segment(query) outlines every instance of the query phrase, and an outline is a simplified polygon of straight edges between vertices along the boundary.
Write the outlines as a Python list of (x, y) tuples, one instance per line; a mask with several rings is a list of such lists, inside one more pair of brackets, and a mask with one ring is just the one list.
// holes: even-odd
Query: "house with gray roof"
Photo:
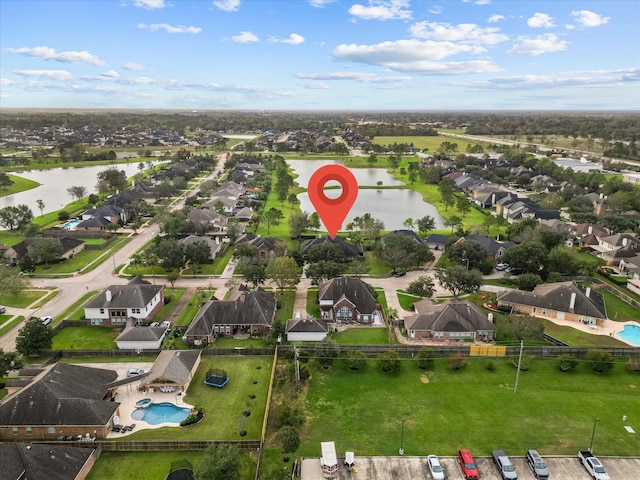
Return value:
[(274, 237), (267, 237), (257, 236), (247, 233), (242, 235), (236, 240), (236, 244), (242, 243), (246, 243), (256, 248), (258, 258), (273, 258), (279, 255), (287, 255), (288, 246), (286, 242)]
[(533, 316), (547, 318), (579, 322), (583, 324), (594, 325), (608, 318), (603, 296), (593, 288), (580, 286), (573, 281), (564, 281), (537, 285), (532, 292), (510, 289), (497, 293), (498, 306), (510, 306), (516, 311), (529, 314)]
[(162, 350), (156, 359), (149, 373), (142, 379), (141, 384), (144, 388), (151, 389), (159, 389), (163, 387), (173, 387), (174, 391), (185, 392), (193, 378), (200, 362), (201, 350)]
[(362, 257), (356, 246), (348, 243), (342, 238), (338, 236), (332, 238), (328, 235), (317, 238), (311, 239), (305, 242), (301, 250), (302, 257), (306, 259), (309, 251), (314, 246), (329, 242), (339, 246), (343, 254), (345, 261), (351, 261)]
[(100, 207), (92, 208), (83, 212), (81, 215), (82, 220), (87, 220), (94, 217), (102, 217), (107, 220), (111, 223), (117, 224), (119, 220), (126, 223), (126, 213), (124, 208), (114, 205), (105, 205)]
[(164, 285), (152, 285), (148, 283), (136, 283), (124, 285), (111, 285), (92, 300), (84, 307), (85, 317), (91, 325), (102, 326), (123, 326), (127, 323), (127, 319), (132, 318), (136, 324), (148, 324), (164, 304)]
[(221, 233), (225, 231), (228, 222), (228, 218), (227, 216), (208, 209), (204, 209), (192, 208), (188, 214), (188, 219), (196, 232), (202, 234), (208, 233), (212, 234)]
[(221, 301), (212, 296), (200, 309), (186, 331), (184, 337), (189, 345), (199, 346), (208, 345), (219, 335), (249, 334), (257, 336), (266, 334), (270, 331), (276, 311), (276, 301), (275, 294), (259, 288), (251, 291), (246, 285), (239, 285), (230, 291), (226, 299)]
[(88, 449), (63, 445), (28, 443), (0, 442), (0, 465), (2, 465), (2, 473), (5, 480), (45, 479), (50, 480), (82, 480), (86, 478), (98, 457), (96, 449), (87, 444)]
[(11, 265), (18, 265), (24, 256), (32, 250), (34, 246), (45, 239), (53, 241), (60, 244), (62, 253), (58, 256), (56, 260), (65, 260), (73, 257), (85, 249), (85, 241), (74, 238), (64, 236), (62, 237), (40, 237), (28, 238), (6, 249), (3, 255), (6, 264)]
[(29, 385), (4, 399), (0, 405), (0, 441), (33, 440), (55, 440), (61, 436), (84, 436), (88, 433), (93, 437), (105, 439), (114, 421), (114, 417), (119, 414), (120, 403), (113, 401), (108, 385), (119, 377), (116, 371), (63, 363), (57, 363), (33, 379)]
[(210, 237), (206, 236), (190, 235), (186, 237), (179, 240), (179, 243), (183, 244), (185, 247), (190, 244), (197, 242), (204, 242), (209, 249), (209, 260), (213, 260), (218, 252), (220, 248), (220, 244), (215, 241)]
[(482, 245), (485, 249), (488, 257), (495, 261), (501, 260), (507, 250), (515, 245), (512, 241), (502, 242), (498, 241), (491, 238), (479, 235), (468, 235), (463, 237), (462, 237), (455, 242), (456, 244), (465, 242), (466, 241), (474, 241)]
[(414, 303), (416, 314), (404, 319), (404, 325), (411, 339), (416, 338), (423, 338), (438, 341), (461, 340), (471, 340), (492, 341), (495, 336), (495, 327), (481, 308), (474, 303), (466, 300), (452, 299), (439, 303), (427, 299)]
[(330, 324), (327, 320), (311, 318), (296, 318), (288, 320), (286, 326), (287, 341), (323, 341), (327, 336), (330, 330)]
[(350, 323), (355, 322), (361, 324), (382, 324), (382, 317), (376, 302), (376, 297), (371, 286), (358, 278), (341, 276), (322, 283), (319, 287), (318, 296), (322, 319), (342, 323)]
[(157, 350), (161, 348), (164, 339), (167, 333), (167, 328), (160, 326), (148, 326), (138, 325), (133, 318), (129, 318), (125, 327), (115, 340), (118, 349), (125, 350)]

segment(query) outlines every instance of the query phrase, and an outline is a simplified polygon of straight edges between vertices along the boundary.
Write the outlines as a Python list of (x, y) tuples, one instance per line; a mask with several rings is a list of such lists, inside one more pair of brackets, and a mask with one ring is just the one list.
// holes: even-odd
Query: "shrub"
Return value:
[(543, 282), (540, 276), (535, 274), (527, 273), (528, 274), (523, 274), (518, 277), (518, 285), (521, 290), (531, 291), (539, 284)]
[(204, 416), (204, 409), (199, 406), (194, 406), (191, 412), (187, 417), (187, 418), (180, 422), (180, 426), (186, 426), (194, 424), (199, 422)]
[(282, 447), (283, 452), (287, 453), (291, 453), (295, 452), (298, 448), (300, 444), (300, 440), (298, 430), (297, 428), (289, 425), (282, 428), (278, 433), (278, 438)]
[(400, 356), (396, 351), (389, 350), (382, 355), (379, 360), (379, 365), (382, 371), (387, 373), (391, 373), (397, 371), (400, 367)]
[(517, 368), (518, 368), (518, 363), (521, 371), (527, 371), (535, 358), (534, 356), (523, 356), (521, 360), (518, 358), (516, 358), (512, 360), (512, 364)]
[(468, 362), (468, 359), (464, 356), (463, 356), (461, 352), (458, 352), (458, 353), (450, 356), (448, 360), (449, 365), (452, 371), (453, 370), (458, 370), (464, 367), (465, 367)]
[(70, 216), (69, 212), (68, 212), (64, 210), (58, 212), (58, 220), (63, 221), (69, 220)]
[(417, 354), (417, 359), (419, 369), (430, 369), (433, 367), (434, 357), (435, 356), (433, 348), (425, 347), (420, 350)]
[(494, 371), (495, 369), (495, 364), (493, 360), (488, 360), (486, 363), (486, 369), (490, 371)]
[(639, 372), (640, 370), (640, 358), (629, 358), (628, 362), (626, 364), (627, 369), (631, 371)]
[(347, 364), (349, 369), (354, 370), (360, 370), (366, 366), (366, 361), (367, 357), (365, 353), (356, 349), (355, 351), (349, 351), (346, 356), (347, 358)]
[(614, 367), (613, 358), (612, 354), (606, 351), (598, 349), (591, 349), (586, 353), (585, 358), (588, 362), (590, 362), (593, 370), (598, 373), (603, 373), (608, 370), (612, 369)]
[(282, 428), (286, 426), (299, 427), (303, 425), (305, 419), (304, 412), (300, 405), (297, 403), (289, 400), (284, 400), (276, 409), (276, 428)]
[(559, 362), (559, 368), (561, 372), (566, 372), (576, 367), (578, 363), (578, 360), (570, 354), (562, 354), (557, 357)]

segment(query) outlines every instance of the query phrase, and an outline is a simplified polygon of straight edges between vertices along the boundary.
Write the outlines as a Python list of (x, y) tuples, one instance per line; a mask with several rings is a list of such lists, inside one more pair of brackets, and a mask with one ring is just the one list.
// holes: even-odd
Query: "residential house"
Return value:
[(239, 200), (238, 200), (224, 196), (213, 195), (208, 201), (203, 204), (203, 206), (219, 213), (223, 213), (228, 216), (232, 216), (235, 210), (238, 206)]
[(82, 220), (87, 220), (94, 217), (102, 217), (112, 223), (117, 224), (120, 220), (122, 223), (126, 223), (126, 214), (124, 208), (114, 205), (105, 205), (103, 206), (94, 208), (84, 211), (81, 215)]
[(208, 233), (214, 235), (225, 232), (228, 222), (228, 216), (221, 214), (209, 209), (200, 209), (194, 208), (189, 211), (188, 219), (196, 232), (203, 235)]
[(456, 244), (465, 242), (466, 241), (474, 241), (482, 245), (485, 249), (487, 253), (487, 257), (495, 261), (500, 261), (508, 249), (514, 246), (514, 242), (509, 241), (505, 242), (501, 242), (484, 236), (476, 235), (467, 235), (457, 240)]
[(303, 244), (301, 251), (302, 257), (306, 259), (309, 251), (312, 247), (329, 242), (339, 246), (342, 252), (345, 261), (351, 261), (362, 257), (356, 246), (350, 244), (340, 237), (331, 238), (331, 237), (327, 235), (321, 237), (308, 240)]
[(94, 438), (105, 439), (119, 411), (120, 403), (113, 401), (108, 385), (119, 377), (116, 371), (62, 363), (56, 363), (46, 369), (24, 388), (5, 398), (0, 406), (0, 441), (12, 441), (55, 440), (62, 435), (75, 437), (84, 436), (88, 433)]
[(156, 350), (160, 349), (167, 333), (167, 328), (160, 326), (144, 326), (137, 324), (133, 318), (129, 318), (126, 323), (125, 327), (115, 340), (118, 349), (125, 350)]
[(269, 259), (278, 256), (286, 256), (287, 254), (288, 245), (283, 241), (274, 237), (267, 237), (257, 236), (247, 233), (242, 235), (236, 240), (236, 244), (245, 243), (254, 247), (257, 249), (257, 258)]
[(200, 357), (201, 351), (197, 350), (162, 350), (156, 359), (149, 373), (142, 379), (141, 384), (143, 388), (159, 390), (161, 388), (172, 387), (173, 391), (186, 392), (200, 363)]
[(431, 249), (443, 251), (444, 250), (448, 240), (449, 240), (449, 236), (444, 235), (440, 234), (430, 234), (425, 237), (424, 241)]
[(416, 314), (404, 319), (404, 325), (411, 339), (416, 338), (422, 338), (440, 341), (457, 340), (473, 340), (492, 341), (495, 336), (495, 327), (481, 308), (474, 303), (466, 300), (452, 299), (439, 304), (427, 299), (414, 303)]
[(46, 479), (51, 480), (85, 480), (98, 457), (97, 450), (87, 443), (87, 448), (71, 446), (50, 444), (5, 442), (0, 444), (0, 461), (4, 480)]
[(499, 200), (510, 195), (508, 191), (502, 190), (498, 187), (492, 186), (482, 186), (484, 187), (474, 190), (470, 198), (470, 200), (482, 208), (492, 208), (497, 202)]
[(589, 287), (582, 287), (572, 281), (539, 284), (532, 292), (511, 289), (502, 291), (497, 295), (498, 306), (509, 306), (518, 311), (539, 317), (572, 321), (595, 326), (598, 321), (606, 320), (607, 316), (603, 296), (595, 290)]
[(300, 318), (288, 319), (286, 326), (286, 330), (287, 340), (291, 342), (298, 341), (323, 341), (327, 336), (330, 330), (330, 324), (327, 320), (311, 318)]
[(141, 283), (132, 280), (128, 285), (110, 285), (84, 307), (85, 317), (92, 325), (103, 326), (125, 326), (128, 318), (133, 318), (136, 324), (147, 324), (164, 304), (164, 285), (152, 285), (145, 281)]
[(76, 230), (95, 231), (105, 231), (109, 225), (113, 225), (114, 224), (104, 217), (100, 216), (95, 216), (97, 217), (92, 217), (86, 220), (81, 221), (75, 228)]
[(239, 334), (264, 335), (270, 331), (276, 311), (276, 301), (274, 293), (265, 291), (260, 288), (252, 291), (246, 285), (240, 285), (229, 292), (226, 299), (222, 300), (212, 297), (202, 306), (189, 326), (184, 337), (189, 345), (200, 346), (210, 344), (217, 335), (232, 335)]
[(209, 249), (210, 254), (208, 260), (212, 261), (214, 259), (220, 248), (220, 244), (215, 241), (210, 237), (206, 236), (190, 235), (186, 237), (179, 240), (179, 243), (185, 246), (197, 242), (204, 242)]
[(45, 239), (54, 241), (60, 244), (62, 249), (62, 253), (55, 260), (65, 260), (73, 257), (85, 249), (85, 242), (76, 238), (66, 237), (35, 237), (33, 238), (28, 238), (6, 249), (3, 255), (6, 264), (11, 265), (18, 265), (24, 256), (33, 248), (32, 246)]
[(622, 258), (631, 258), (640, 252), (640, 240), (634, 234), (626, 233), (620, 233), (604, 237), (598, 238), (598, 245), (593, 245), (592, 249), (595, 255), (605, 260), (607, 265), (614, 266), (618, 266)]
[(339, 323), (350, 323), (354, 322), (362, 324), (382, 324), (382, 318), (376, 302), (376, 297), (370, 285), (357, 278), (340, 276), (326, 281), (320, 285), (318, 295), (322, 319), (329, 320)]

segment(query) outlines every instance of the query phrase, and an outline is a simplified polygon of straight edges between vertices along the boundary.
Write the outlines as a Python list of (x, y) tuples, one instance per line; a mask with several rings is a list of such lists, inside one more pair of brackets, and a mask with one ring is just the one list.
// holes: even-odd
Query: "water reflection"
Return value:
[[(401, 186), (405, 184), (401, 181), (397, 180), (383, 168), (352, 168), (350, 169), (356, 178), (360, 186), (376, 186), (380, 180), (383, 186)], [(301, 187), (306, 188), (310, 177), (317, 169), (325, 165), (332, 164), (339, 164), (344, 165), (343, 162), (335, 160), (287, 160), (287, 162), (298, 176), (295, 180)]]

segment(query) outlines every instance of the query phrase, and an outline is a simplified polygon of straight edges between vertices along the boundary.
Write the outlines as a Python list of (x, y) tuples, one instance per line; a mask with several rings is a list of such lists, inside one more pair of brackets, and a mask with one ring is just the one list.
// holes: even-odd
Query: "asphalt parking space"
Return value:
[[(338, 458), (340, 467), (336, 480), (354, 480), (358, 479), (375, 480), (432, 480), (426, 465), (426, 457), (395, 456), (391, 457), (356, 457), (357, 474), (348, 471), (342, 467), (344, 459)], [(550, 472), (549, 480), (590, 480), (590, 477), (576, 456), (544, 457), (545, 462)], [(612, 480), (637, 480), (640, 476), (640, 457), (628, 458), (600, 458)], [(324, 480), (321, 470), (319, 458), (306, 458), (302, 460), (301, 480)], [(490, 457), (474, 457), (482, 480), (500, 480), (499, 474)], [(458, 465), (455, 457), (439, 457), (447, 479), (454, 480), (465, 480)], [(523, 457), (510, 457), (517, 471), (519, 480), (536, 480)]]

